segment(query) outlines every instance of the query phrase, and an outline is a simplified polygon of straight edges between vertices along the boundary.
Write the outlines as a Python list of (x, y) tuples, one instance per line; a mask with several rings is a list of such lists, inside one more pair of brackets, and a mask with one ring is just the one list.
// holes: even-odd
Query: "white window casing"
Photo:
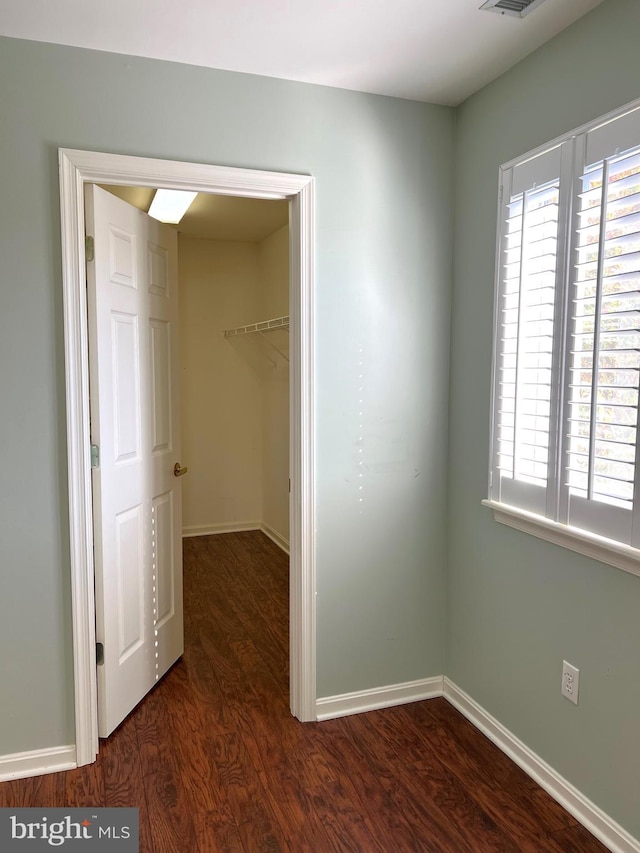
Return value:
[(489, 495), (489, 505), (500, 510), (502, 521), (512, 507), (512, 520), (526, 514), (529, 533), (536, 519), (570, 527), (574, 551), (576, 535), (597, 536), (601, 553), (603, 540), (636, 549), (640, 574), (640, 449), (638, 426), (640, 382), (640, 101), (503, 166), (500, 171), (494, 326), (493, 393)]

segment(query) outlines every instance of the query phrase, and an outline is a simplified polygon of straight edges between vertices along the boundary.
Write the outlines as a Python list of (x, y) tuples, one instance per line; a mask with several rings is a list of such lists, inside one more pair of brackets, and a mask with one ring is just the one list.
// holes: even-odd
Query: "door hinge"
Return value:
[(94, 260), (94, 236), (85, 236), (85, 257), (87, 262), (90, 262)]
[(92, 444), (91, 447), (91, 468), (95, 469), (99, 468), (100, 460), (100, 453), (98, 445)]
[(96, 642), (96, 665), (104, 665), (104, 647), (103, 643)]
[(288, 485), (289, 493), (291, 493), (291, 480), (289, 477)]

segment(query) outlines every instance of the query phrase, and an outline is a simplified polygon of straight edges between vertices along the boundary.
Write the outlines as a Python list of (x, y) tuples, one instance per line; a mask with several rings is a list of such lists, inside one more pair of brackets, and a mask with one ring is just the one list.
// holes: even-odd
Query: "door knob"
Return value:
[(173, 472), (175, 477), (179, 477), (187, 473), (189, 467), (182, 467), (179, 462), (176, 462), (174, 466)]

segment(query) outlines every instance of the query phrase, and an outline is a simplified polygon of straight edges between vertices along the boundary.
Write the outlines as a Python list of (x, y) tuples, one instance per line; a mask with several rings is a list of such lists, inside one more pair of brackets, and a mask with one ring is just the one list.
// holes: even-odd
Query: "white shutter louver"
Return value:
[(500, 326), (499, 395), (497, 418), (497, 449), (500, 477), (544, 488), (547, 484), (552, 374), (552, 364), (558, 225), (559, 184), (558, 179), (513, 195), (508, 201), (503, 243), (503, 268), (499, 322)]
[(633, 506), (640, 374), (640, 148), (625, 155), (608, 159), (584, 173), (579, 203), (575, 274), (572, 303), (573, 334), (571, 339), (567, 483), (570, 495), (631, 510)]

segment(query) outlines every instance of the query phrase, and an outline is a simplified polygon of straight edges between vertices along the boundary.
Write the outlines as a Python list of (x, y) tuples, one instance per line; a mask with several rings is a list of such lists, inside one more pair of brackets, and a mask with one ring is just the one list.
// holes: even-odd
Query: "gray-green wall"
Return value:
[(445, 518), (449, 315), (451, 270), (452, 109), (246, 75), (0, 38), (0, 365), (0, 448), (0, 755), (74, 742), (73, 725), (61, 270), (57, 148), (66, 147), (310, 174), (317, 180), (316, 408), (317, 447), (318, 697), (441, 674), (444, 663)]
[[(0, 186), (5, 204), (0, 205), (0, 439), (3, 450), (0, 488), (0, 754), (71, 743), (73, 730), (62, 313), (56, 148), (63, 146), (315, 174), (317, 181), (317, 376), (318, 696), (325, 696), (435, 675), (442, 671), (635, 836), (640, 836), (640, 726), (640, 579), (499, 525), (479, 502), (486, 496), (497, 171), (501, 163), (640, 95), (640, 4), (635, 0), (606, 0), (602, 5), (456, 110), (129, 57), (0, 39)], [(563, 657), (581, 668), (581, 697), (577, 709), (558, 694)], [(451, 187), (455, 207), (451, 384), (447, 379), (451, 288)], [(447, 517), (448, 521), (447, 656), (443, 652)]]
[[(498, 165), (640, 96), (640, 4), (635, 0), (608, 0), (464, 104), (457, 112), (455, 199), (455, 235), (450, 414), (448, 630), (446, 671), (450, 678), (636, 837), (640, 837), (640, 579), (498, 524), (480, 502), (487, 492), (490, 401), (490, 377)], [(580, 701), (577, 708), (559, 695), (563, 658), (580, 667)]]

